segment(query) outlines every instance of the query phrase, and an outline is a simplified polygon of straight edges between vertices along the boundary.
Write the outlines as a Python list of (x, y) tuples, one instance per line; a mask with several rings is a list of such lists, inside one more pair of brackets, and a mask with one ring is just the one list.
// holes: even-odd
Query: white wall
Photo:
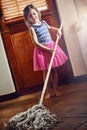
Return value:
[(81, 49), (82, 54), (86, 68), (87, 70), (87, 16), (86, 18), (82, 18), (77, 21), (75, 25), (75, 28), (77, 36)]
[(16, 91), (15, 90), (14, 84), (12, 80), (11, 74), (8, 64), (7, 59), (4, 48), (3, 43), (1, 36), (1, 33), (0, 36), (0, 96), (7, 94), (9, 94)]
[(75, 29), (75, 25), (78, 20), (78, 15), (76, 10), (75, 5), (73, 0), (56, 0), (56, 5), (57, 3), (58, 10), (60, 17), (60, 18), (63, 22), (63, 32), (67, 48), (69, 54), (70, 60), (72, 67), (74, 76), (78, 76), (87, 74), (87, 70), (83, 56), (79, 41), (77, 37), (77, 34)]

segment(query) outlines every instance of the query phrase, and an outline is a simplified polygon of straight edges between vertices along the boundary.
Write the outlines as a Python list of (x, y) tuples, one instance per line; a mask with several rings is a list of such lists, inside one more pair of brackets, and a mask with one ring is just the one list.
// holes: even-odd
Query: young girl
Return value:
[[(38, 11), (36, 7), (35, 7), (31, 4), (29, 5), (28, 5), (24, 8), (23, 12), (26, 24), (29, 30), (32, 40), (35, 45), (33, 60), (35, 62), (33, 63), (34, 71), (42, 70), (43, 72), (43, 79), (45, 80), (46, 75), (49, 65), (52, 54), (54, 50), (54, 47), (55, 43), (52, 39), (49, 31), (51, 30), (52, 31), (56, 33), (56, 34), (61, 36), (61, 31), (58, 29), (51, 26), (46, 23), (46, 21), (42, 20), (41, 19), (41, 15), (39, 11)], [(55, 56), (53, 61), (52, 68), (49, 79), (45, 96), (45, 99), (49, 99), (50, 97), (55, 95), (56, 96), (60, 96), (61, 94), (61, 92), (59, 92), (58, 85), (57, 66), (58, 67), (65, 63), (65, 62), (68, 58), (67, 57), (60, 47), (58, 45)]]

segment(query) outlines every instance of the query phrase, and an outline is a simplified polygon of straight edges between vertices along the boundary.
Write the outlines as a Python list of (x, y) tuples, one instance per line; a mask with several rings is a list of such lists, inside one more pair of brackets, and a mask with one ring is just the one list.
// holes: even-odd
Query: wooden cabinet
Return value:
[[(12, 74), (15, 85), (18, 92), (18, 93), (22, 94), (27, 91), (30, 91), (30, 89), (34, 89), (34, 86), (38, 86), (35, 88), (38, 89), (39, 84), (41, 84), (43, 83), (42, 72), (34, 72), (33, 69), (33, 55), (34, 45), (31, 40), (30, 35), (26, 26), (24, 22), (23, 18), (20, 19), (16, 21), (9, 22), (6, 24), (7, 28), (7, 33), (3, 33), (2, 35), (8, 59), (9, 64), (11, 69)], [(51, 10), (42, 12), (42, 18), (48, 22), (46, 23), (48, 23), (53, 26), (58, 27), (59, 23), (58, 22), (57, 14), (53, 11), (55, 11), (53, 4), (52, 6), (52, 1), (50, 1), (49, 8)], [(59, 77), (60, 81), (58, 82), (61, 82), (61, 77), (63, 77), (63, 76), (69, 78), (71, 74), (71, 71), (69, 67), (70, 66), (69, 61), (64, 67), (59, 70)], [(66, 52), (66, 49), (63, 42), (60, 40), (60, 45)], [(52, 34), (54, 41), (55, 39), (55, 34)], [(64, 82), (63, 79), (64, 78), (62, 78), (62, 82)]]

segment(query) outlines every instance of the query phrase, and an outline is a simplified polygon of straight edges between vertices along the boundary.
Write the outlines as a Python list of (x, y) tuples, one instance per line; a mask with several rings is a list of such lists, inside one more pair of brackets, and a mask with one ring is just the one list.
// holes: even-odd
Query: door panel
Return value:
[(33, 54), (34, 46), (32, 42), (28, 31), (23, 31), (25, 32), (22, 32), (14, 34), (11, 35), (12, 43), (12, 44), (14, 51), (16, 59), (16, 61), (18, 65), (19, 69), (19, 74), (20, 72), (21, 78), (20, 76), (23, 86), (26, 87), (27, 87), (38, 84), (42, 82), (42, 76), (41, 72), (34, 72), (33, 69)]

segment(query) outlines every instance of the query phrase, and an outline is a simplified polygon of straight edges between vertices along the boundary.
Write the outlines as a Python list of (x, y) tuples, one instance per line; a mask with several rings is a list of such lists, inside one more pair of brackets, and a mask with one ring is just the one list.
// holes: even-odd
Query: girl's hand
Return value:
[(60, 29), (58, 29), (57, 36), (61, 37), (62, 33)]
[(57, 54), (55, 53), (57, 53), (56, 50), (52, 49), (48, 52), (50, 52), (52, 56), (53, 53)]
[(52, 54), (54, 51), (54, 49), (49, 49), (49, 52)]

